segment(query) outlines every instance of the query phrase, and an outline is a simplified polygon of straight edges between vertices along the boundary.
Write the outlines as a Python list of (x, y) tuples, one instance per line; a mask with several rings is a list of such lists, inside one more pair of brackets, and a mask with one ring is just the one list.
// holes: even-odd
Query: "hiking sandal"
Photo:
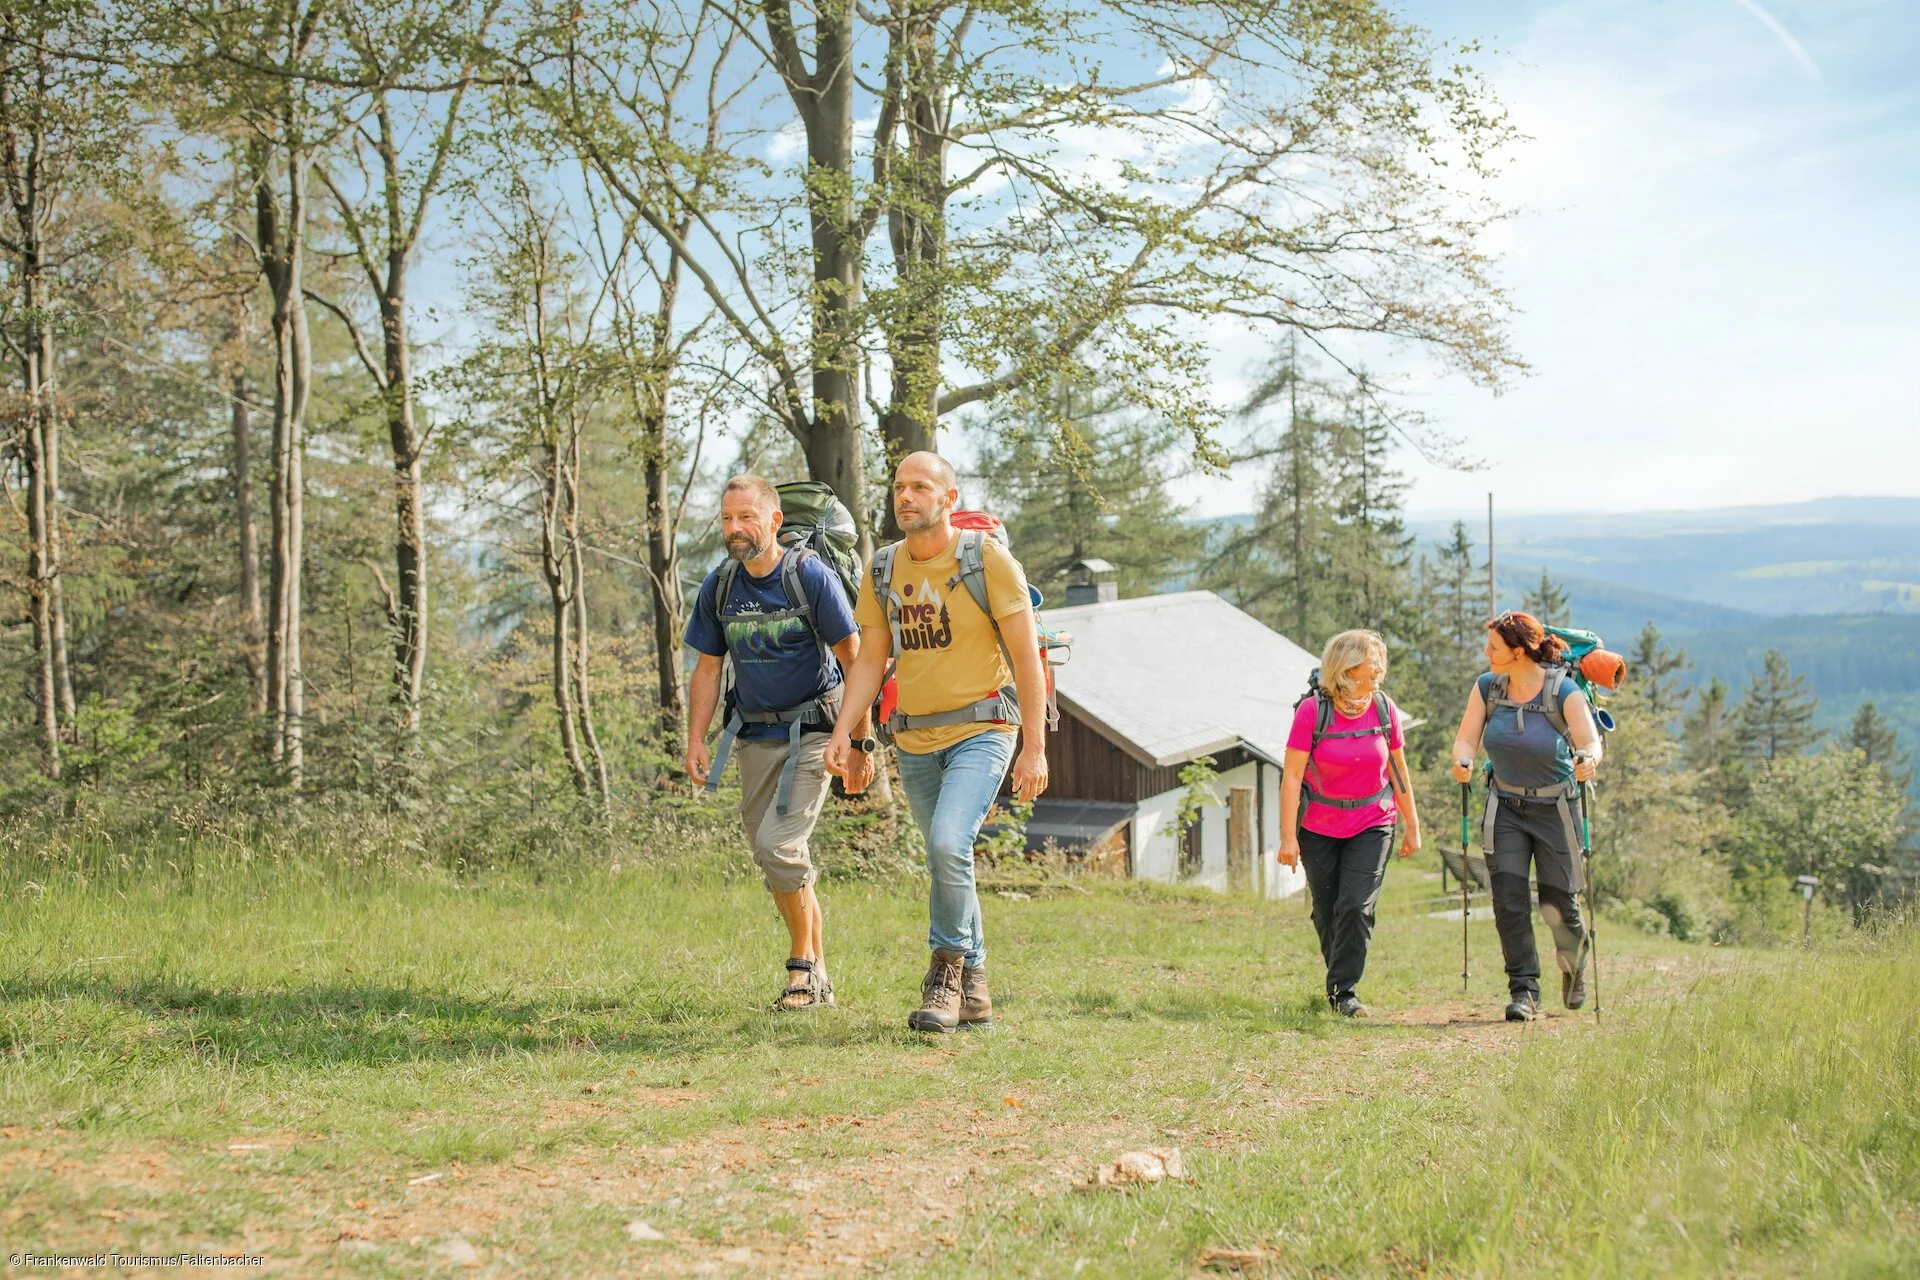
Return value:
[[(776, 998), (773, 1007), (775, 1012), (802, 1012), (833, 1004), (831, 984), (821, 981), (814, 961), (800, 958), (789, 958), (784, 966), (790, 974), (806, 973), (805, 983), (793, 982)], [(786, 1000), (795, 995), (804, 995), (809, 998), (803, 1004), (788, 1004)]]

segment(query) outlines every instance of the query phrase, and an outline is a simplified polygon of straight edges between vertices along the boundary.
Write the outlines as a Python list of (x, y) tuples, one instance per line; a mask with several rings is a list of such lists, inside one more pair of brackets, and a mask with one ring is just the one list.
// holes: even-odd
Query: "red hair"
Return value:
[(1567, 649), (1566, 643), (1558, 637), (1548, 634), (1543, 624), (1533, 615), (1520, 611), (1509, 611), (1487, 623), (1487, 629), (1495, 633), (1507, 646), (1520, 652), (1536, 663), (1547, 664), (1558, 661)]

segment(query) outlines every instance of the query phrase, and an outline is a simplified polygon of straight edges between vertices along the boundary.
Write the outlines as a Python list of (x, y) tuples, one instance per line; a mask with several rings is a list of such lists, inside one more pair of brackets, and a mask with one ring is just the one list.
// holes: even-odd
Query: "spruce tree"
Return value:
[(1728, 705), (1729, 687), (1716, 675), (1696, 693), (1693, 707), (1686, 716), (1682, 730), (1684, 757), (1687, 767), (1707, 777), (1716, 777), (1724, 773), (1735, 757), (1736, 739), (1732, 722), (1733, 714)]
[(1734, 715), (1735, 735), (1741, 755), (1749, 759), (1772, 760), (1801, 753), (1814, 744), (1821, 734), (1811, 724), (1817, 711), (1817, 699), (1806, 691), (1804, 677), (1794, 675), (1781, 652), (1769, 649), (1764, 656), (1762, 670), (1751, 677), (1748, 688)]
[(1371, 628), (1393, 642), (1414, 637), (1420, 622), (1413, 597), (1414, 536), (1406, 530), (1401, 512), (1406, 481), (1391, 464), (1391, 435), (1387, 424), (1368, 412), (1364, 381), (1348, 420), (1330, 433), (1336, 495), (1327, 536), (1327, 605), (1341, 627)]
[(1147, 595), (1190, 570), (1201, 549), (1203, 537), (1166, 489), (1172, 434), (1123, 410), (1120, 396), (1097, 386), (1056, 386), (1054, 412), (1016, 411), (991, 419), (982, 434), (979, 467), (996, 513), (1006, 522), (1010, 544), (1028, 576), (1052, 602), (1061, 602), (1067, 570), (1077, 561), (1098, 557), (1116, 566), (1121, 596)]
[(1202, 582), (1305, 648), (1316, 651), (1333, 632), (1349, 624), (1336, 617), (1328, 602), (1329, 554), (1327, 535), (1333, 523), (1334, 483), (1330, 442), (1332, 430), (1315, 403), (1326, 395), (1323, 387), (1309, 380), (1291, 343), (1250, 397), (1245, 412), (1254, 416), (1277, 410), (1283, 425), (1270, 445), (1262, 445), (1250, 456), (1270, 459), (1271, 466), (1252, 523), (1229, 534), (1211, 558)]
[(1914, 775), (1910, 754), (1900, 750), (1898, 733), (1874, 702), (1867, 701), (1860, 705), (1849, 727), (1848, 745), (1862, 753), (1868, 764), (1879, 766), (1902, 792), (1911, 791)]
[(1570, 615), (1570, 603), (1564, 587), (1552, 579), (1548, 571), (1543, 567), (1538, 585), (1528, 591), (1524, 597), (1523, 608), (1546, 625), (1564, 627), (1569, 625)]
[(1641, 695), (1651, 717), (1662, 726), (1669, 725), (1685, 701), (1680, 675), (1692, 665), (1682, 650), (1666, 644), (1660, 630), (1652, 621), (1648, 621), (1639, 634), (1628, 660), (1628, 677)]

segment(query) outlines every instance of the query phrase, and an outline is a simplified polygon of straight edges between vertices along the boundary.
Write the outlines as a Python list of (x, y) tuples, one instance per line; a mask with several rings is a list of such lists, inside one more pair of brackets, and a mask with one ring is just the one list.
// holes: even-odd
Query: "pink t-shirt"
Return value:
[[(1358, 798), (1374, 794), (1389, 784), (1389, 751), (1404, 747), (1403, 721), (1397, 707), (1388, 700), (1389, 733), (1347, 738), (1323, 736), (1308, 763), (1304, 784), (1315, 792), (1334, 798)], [(1307, 801), (1302, 824), (1308, 830), (1339, 840), (1392, 822), (1397, 811), (1391, 794), (1376, 803), (1352, 809), (1340, 809)], [(1309, 751), (1317, 714), (1317, 699), (1309, 698), (1299, 704), (1286, 746), (1292, 750)], [(1377, 727), (1376, 711), (1371, 705), (1356, 719), (1334, 712), (1327, 734)]]

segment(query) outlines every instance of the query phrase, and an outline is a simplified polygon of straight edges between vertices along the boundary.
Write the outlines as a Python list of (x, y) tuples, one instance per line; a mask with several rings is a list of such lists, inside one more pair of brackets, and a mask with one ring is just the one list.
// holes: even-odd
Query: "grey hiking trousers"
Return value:
[(1540, 994), (1540, 960), (1535, 940), (1529, 884), (1530, 864), (1537, 879), (1540, 913), (1554, 936), (1557, 963), (1567, 973), (1582, 963), (1587, 931), (1575, 896), (1574, 849), (1568, 847), (1567, 829), (1554, 804), (1501, 797), (1491, 823), (1492, 843), (1488, 858), (1492, 881), (1492, 904), (1511, 995)]

